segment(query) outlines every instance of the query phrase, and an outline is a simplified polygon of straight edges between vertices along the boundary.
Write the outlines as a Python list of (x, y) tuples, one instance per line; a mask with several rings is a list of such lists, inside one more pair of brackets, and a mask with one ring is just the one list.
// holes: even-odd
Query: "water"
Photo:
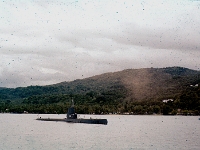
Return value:
[[(91, 150), (108, 150), (106, 149), (115, 150), (166, 150), (200, 150), (200, 123), (199, 116), (132, 116), (112, 115), (96, 116), (92, 115), (93, 118), (104, 118), (108, 119), (108, 125), (85, 124), (58, 122), (48, 122), (35, 120), (38, 116), (35, 114), (0, 114), (0, 150), (40, 150), (38, 149), (47, 150), (78, 150), (82, 149)], [(64, 114), (60, 115), (39, 115), (42, 117), (65, 118)], [(86, 119), (90, 117), (89, 115), (85, 115)], [(84, 118), (84, 115), (80, 116)]]

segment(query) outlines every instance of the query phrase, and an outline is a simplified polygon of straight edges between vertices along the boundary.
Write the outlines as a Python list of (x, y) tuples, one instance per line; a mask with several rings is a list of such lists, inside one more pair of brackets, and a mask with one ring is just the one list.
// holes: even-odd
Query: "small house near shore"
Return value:
[(165, 99), (167, 100), (162, 100), (163, 103), (166, 103), (170, 101), (173, 102), (173, 99)]

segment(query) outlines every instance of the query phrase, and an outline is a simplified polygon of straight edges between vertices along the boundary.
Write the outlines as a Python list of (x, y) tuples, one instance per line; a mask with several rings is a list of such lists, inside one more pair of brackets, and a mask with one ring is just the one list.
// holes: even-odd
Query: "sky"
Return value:
[(178, 66), (196, 70), (200, 70), (200, 0), (125, 0), (46, 0), (0, 0), (0, 87), (10, 87), (8, 88), (23, 87), (33, 85), (46, 85), (53, 84), (65, 81), (72, 81), (76, 79), (81, 79), (104, 73), (120, 71), (126, 69), (150, 68), (151, 67), (158, 68)]

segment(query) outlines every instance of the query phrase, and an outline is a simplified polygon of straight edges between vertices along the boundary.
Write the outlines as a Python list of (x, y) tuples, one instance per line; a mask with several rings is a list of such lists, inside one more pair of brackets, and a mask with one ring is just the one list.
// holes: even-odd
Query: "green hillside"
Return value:
[[(0, 112), (14, 112), (21, 113), (25, 111), (32, 113), (65, 113), (69, 105), (72, 98), (74, 99), (77, 112), (80, 113), (94, 113), (98, 114), (103, 113), (123, 113), (125, 112), (133, 114), (148, 114), (157, 113), (170, 114), (168, 113), (176, 114), (177, 112), (187, 114), (199, 114), (200, 110), (199, 111), (200, 105), (199, 94), (200, 72), (198, 71), (180, 67), (170, 67), (166, 68), (154, 68), (134, 69), (130, 69), (117, 72), (103, 74), (84, 79), (68, 82), (64, 82), (52, 85), (44, 86), (35, 86), (12, 88), (0, 88)], [(173, 99), (173, 102), (163, 103), (163, 99)]]

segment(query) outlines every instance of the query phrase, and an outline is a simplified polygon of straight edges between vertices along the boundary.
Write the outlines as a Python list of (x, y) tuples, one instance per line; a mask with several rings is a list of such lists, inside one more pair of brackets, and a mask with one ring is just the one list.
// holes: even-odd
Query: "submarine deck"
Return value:
[(48, 121), (58, 121), (65, 122), (76, 123), (80, 123), (95, 124), (102, 124), (107, 125), (108, 122), (107, 119), (81, 119), (83, 118), (75, 119), (71, 119), (63, 118), (65, 119), (51, 118), (38, 118), (35, 120)]

